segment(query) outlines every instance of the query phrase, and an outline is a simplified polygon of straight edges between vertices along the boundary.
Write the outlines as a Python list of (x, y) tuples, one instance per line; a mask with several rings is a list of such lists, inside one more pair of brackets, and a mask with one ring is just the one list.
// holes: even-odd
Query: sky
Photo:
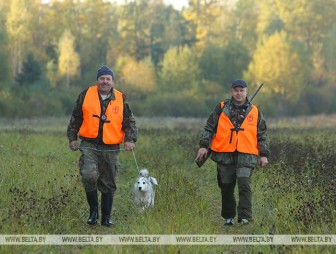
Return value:
[(183, 8), (181, 7), (187, 7), (188, 4), (188, 0), (164, 0), (164, 1), (167, 5), (172, 4), (175, 9), (180, 10)]
[[(180, 10), (183, 8), (181, 7), (187, 7), (188, 5), (189, 0), (164, 0), (164, 2), (168, 5), (170, 5), (171, 4), (175, 9)], [(123, 3), (125, 1), (123, 0), (113, 0), (111, 1)]]

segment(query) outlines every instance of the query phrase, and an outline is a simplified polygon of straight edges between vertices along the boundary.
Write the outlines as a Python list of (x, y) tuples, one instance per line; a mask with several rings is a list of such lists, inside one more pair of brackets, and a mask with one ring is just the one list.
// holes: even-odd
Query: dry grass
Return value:
[(326, 115), (322, 114), (322, 115), (307, 116), (295, 117), (290, 117), (273, 119), (269, 119), (268, 118), (267, 123), (270, 128), (321, 128), (332, 127), (336, 126), (336, 114)]
[[(137, 124), (140, 129), (174, 129), (190, 131), (191, 130), (202, 130), (207, 118), (166, 117), (136, 117)], [(17, 119), (10, 119), (0, 118), (0, 129), (5, 130), (28, 129), (38, 131), (65, 131), (69, 121), (70, 117), (57, 118), (53, 117), (49, 117), (47, 118)], [(307, 116), (293, 117), (271, 118), (266, 117), (266, 121), (269, 128), (273, 129), (278, 128), (327, 128), (336, 126), (336, 114), (327, 115), (323, 114), (321, 115)]]

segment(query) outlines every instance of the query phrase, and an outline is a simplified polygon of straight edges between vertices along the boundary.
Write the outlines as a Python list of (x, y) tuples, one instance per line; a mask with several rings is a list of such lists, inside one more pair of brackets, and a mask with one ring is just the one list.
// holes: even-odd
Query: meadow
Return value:
[[(335, 122), (318, 119), (316, 123), (297, 124), (295, 120), (269, 121), (269, 143), (272, 154), (268, 168), (256, 168), (252, 176), (254, 221), (247, 225), (236, 225), (232, 227), (223, 227), (223, 220), (220, 216), (220, 194), (216, 179), (216, 164), (209, 159), (201, 169), (197, 167), (194, 160), (205, 119), (149, 119), (143, 118), (138, 120), (139, 136), (135, 152), (137, 165), (148, 170), (160, 182), (156, 190), (156, 207), (142, 212), (132, 202), (131, 191), (138, 172), (132, 152), (121, 151), (119, 159), (121, 166), (117, 181), (118, 187), (112, 212), (114, 227), (89, 226), (85, 223), (88, 216), (88, 208), (78, 169), (79, 152), (69, 151), (66, 135), (67, 119), (44, 119), (22, 120), (0, 119), (0, 234), (97, 234), (204, 234), (208, 235), (247, 234), (336, 234), (336, 203), (335, 199), (336, 187), (336, 158), (335, 154), (336, 140)], [(69, 246), (35, 245), (31, 246), (3, 245), (0, 249), (0, 253), (259, 253), (336, 253), (336, 246), (313, 245), (293, 246), (242, 245), (232, 246), (178, 246), (126, 246), (85, 246), (79, 245)]]

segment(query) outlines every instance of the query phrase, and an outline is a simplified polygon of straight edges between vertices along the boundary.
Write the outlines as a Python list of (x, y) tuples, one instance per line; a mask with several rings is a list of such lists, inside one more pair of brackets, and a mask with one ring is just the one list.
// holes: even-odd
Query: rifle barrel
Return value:
[(249, 102), (253, 102), (252, 101), (257, 94), (264, 84), (265, 83), (261, 83), (260, 85), (255, 92), (251, 97), (249, 100)]

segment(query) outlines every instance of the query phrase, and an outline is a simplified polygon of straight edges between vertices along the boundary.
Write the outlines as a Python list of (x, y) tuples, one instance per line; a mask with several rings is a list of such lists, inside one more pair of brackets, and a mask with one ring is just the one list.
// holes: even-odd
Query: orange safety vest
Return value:
[[(104, 144), (119, 144), (123, 142), (124, 136), (124, 132), (122, 129), (123, 113), (124, 109), (123, 98), (123, 94), (119, 91), (113, 88), (115, 96), (115, 100), (111, 100), (106, 110), (105, 115), (106, 119), (101, 121), (104, 121), (103, 126), (103, 136), (102, 136)], [(79, 136), (86, 138), (98, 138), (99, 126), (102, 117), (101, 114), (101, 108), (98, 90), (98, 86), (92, 86), (87, 90), (82, 107), (83, 117), (83, 121), (79, 131)]]
[[(256, 106), (252, 105), (252, 109), (247, 115), (245, 119), (240, 127), (240, 129), (237, 134), (234, 126), (227, 115), (222, 112), (219, 118), (216, 135), (213, 138), (211, 146), (211, 150), (218, 152), (233, 152), (237, 151), (243, 153), (258, 155), (257, 128), (258, 114), (258, 110)], [(224, 106), (224, 102), (221, 102), (222, 109)]]

